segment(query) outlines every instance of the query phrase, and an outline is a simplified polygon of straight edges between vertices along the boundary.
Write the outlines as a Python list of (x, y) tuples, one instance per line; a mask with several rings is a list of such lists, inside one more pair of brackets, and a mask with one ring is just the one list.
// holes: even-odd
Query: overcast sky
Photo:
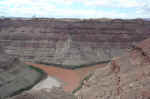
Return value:
[(41, 17), (60, 18), (105, 18), (103, 17), (108, 18), (150, 18), (150, 0), (0, 0), (0, 16), (12, 17), (34, 17), (32, 16)]

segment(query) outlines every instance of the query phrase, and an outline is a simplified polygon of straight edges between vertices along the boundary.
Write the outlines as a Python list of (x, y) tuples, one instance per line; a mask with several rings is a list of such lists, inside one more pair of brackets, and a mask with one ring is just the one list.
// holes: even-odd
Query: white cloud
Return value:
[(141, 6), (141, 4), (142, 2), (138, 0), (85, 0), (81, 2), (85, 4), (85, 5), (92, 6), (98, 6), (113, 7), (121, 7), (125, 8), (132, 7), (136, 7)]
[(108, 12), (101, 10), (96, 10), (98, 11), (94, 10), (80, 10), (66, 9), (62, 9), (60, 10), (56, 9), (52, 11), (54, 12), (53, 13), (59, 17), (63, 17), (61, 16), (66, 17), (72, 17), (76, 18), (74, 17), (81, 18), (99, 18), (104, 17), (119, 18), (127, 18), (127, 14), (123, 13), (119, 13), (114, 11), (110, 11)]
[[(34, 15), (41, 17), (68, 17), (87, 18), (97, 18), (102, 17), (121, 18), (129, 18), (143, 16), (150, 16), (149, 14), (147, 14), (150, 9), (150, 1), (148, 0), (2, 0), (4, 1), (0, 1), (0, 5), (6, 5), (3, 7), (0, 6), (0, 12), (4, 12), (2, 13), (0, 13), (0, 15), (8, 13), (11, 16), (21, 16), (30, 17)], [(89, 7), (89, 9), (85, 9), (81, 7), (78, 9), (74, 9), (70, 8), (70, 9), (65, 8), (65, 7), (69, 5), (70, 6), (75, 5), (73, 4), (77, 2), (80, 3), (84, 6)], [(128, 13), (116, 11), (116, 9), (123, 9), (121, 8), (125, 9), (127, 9), (126, 8), (135, 10), (135, 16), (134, 13), (132, 17), (132, 15), (128, 15)], [(103, 9), (99, 10), (100, 9), (94, 9), (92, 8), (96, 6), (97, 8), (104, 7), (108, 8), (112, 7), (113, 8), (111, 11), (107, 11)], [(56, 5), (63, 5), (64, 7), (64, 8), (60, 8), (60, 7)], [(6, 10), (1, 10), (4, 9)], [(145, 14), (147, 15), (144, 15)]]
[(38, 2), (34, 0), (22, 0), (24, 1), (20, 0), (6, 0), (2, 2), (0, 2), (1, 5), (7, 5), (7, 13), (9, 13), (9, 15), (14, 16), (21, 16), (19, 15), (24, 16), (34, 16), (32, 15), (44, 16), (48, 14), (52, 9), (56, 9), (56, 6), (51, 4), (48, 4), (47, 1), (49, 0), (39, 0)]

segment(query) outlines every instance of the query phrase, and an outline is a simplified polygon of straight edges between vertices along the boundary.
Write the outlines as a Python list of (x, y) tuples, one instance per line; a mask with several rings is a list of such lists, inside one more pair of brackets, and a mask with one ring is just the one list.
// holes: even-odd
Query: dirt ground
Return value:
[(42, 65), (40, 64), (35, 64), (28, 62), (26, 62), (26, 64), (34, 66), (39, 68), (43, 70), (50, 76), (55, 77), (60, 80), (64, 82), (65, 83), (63, 87), (64, 89), (64, 91), (68, 92), (72, 92), (74, 90), (78, 87), (79, 87), (79, 86), (81, 82), (88, 74), (88, 73), (93, 71), (97, 69), (98, 68), (100, 68), (106, 65), (104, 64), (99, 64), (94, 66), (88, 67), (83, 68), (74, 70), (65, 69), (53, 66)]

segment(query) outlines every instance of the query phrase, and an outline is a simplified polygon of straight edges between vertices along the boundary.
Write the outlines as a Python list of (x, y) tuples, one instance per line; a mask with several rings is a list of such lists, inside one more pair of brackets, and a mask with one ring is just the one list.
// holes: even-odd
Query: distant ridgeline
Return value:
[(59, 66), (65, 66), (67, 67), (72, 66), (76, 67), (77, 66), (83, 66), (83, 64), (90, 64), (104, 62), (109, 61), (113, 57), (122, 55), (125, 51), (125, 49), (130, 48), (133, 44), (143, 40), (150, 37), (150, 21), (145, 21), (141, 19), (129, 20), (125, 20), (117, 19), (113, 20), (109, 19), (93, 19), (89, 20), (71, 19), (47, 19), (37, 18), (27, 19), (15, 18), (11, 19), (7, 18), (8, 19), (0, 19), (0, 42), (3, 46), (8, 54), (10, 55), (19, 57), (22, 61), (39, 63), (54, 64), (62, 64)]

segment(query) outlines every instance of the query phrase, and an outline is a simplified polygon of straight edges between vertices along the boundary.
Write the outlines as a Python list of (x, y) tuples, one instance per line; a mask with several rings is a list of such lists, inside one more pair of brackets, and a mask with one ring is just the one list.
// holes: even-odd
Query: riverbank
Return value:
[(60, 80), (64, 82), (64, 84), (62, 86), (64, 90), (65, 91), (71, 93), (80, 86), (81, 83), (85, 77), (89, 75), (89, 73), (90, 73), (97, 69), (97, 68), (101, 68), (105, 66), (107, 64), (97, 64), (92, 66), (81, 68), (76, 69), (74, 70), (61, 68), (53, 66), (44, 65), (40, 64), (35, 64), (28, 62), (25, 63), (32, 66), (33, 66), (37, 68), (39, 68), (44, 71), (50, 76), (55, 77), (55, 78)]

